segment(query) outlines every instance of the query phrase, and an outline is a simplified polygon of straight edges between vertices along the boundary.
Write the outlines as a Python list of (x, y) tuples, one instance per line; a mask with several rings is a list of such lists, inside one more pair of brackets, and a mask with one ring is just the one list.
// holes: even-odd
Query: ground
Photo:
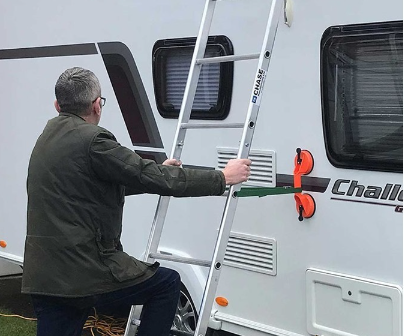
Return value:
[[(0, 314), (4, 314), (9, 315), (14, 314), (29, 318), (35, 318), (33, 307), (29, 296), (21, 294), (21, 275), (16, 275), (14, 276), (10, 276), (0, 277)], [(0, 316), (0, 336), (36, 336), (36, 322), (13, 317), (8, 317)], [(121, 320), (111, 319), (102, 318), (97, 324), (104, 328), (104, 329), (113, 322), (115, 323), (120, 322), (117, 332), (108, 335), (114, 336), (123, 335), (123, 333), (119, 332), (122, 328), (128, 315), (124, 316), (115, 316)], [(106, 335), (106, 333), (99, 333), (94, 327), (92, 335), (90, 329), (84, 330), (82, 336), (99, 336)], [(100, 314), (108, 312), (97, 312)]]
[[(31, 301), (28, 295), (21, 295), (21, 278), (20, 274), (15, 276), (0, 277), (0, 313), (5, 314), (15, 314), (30, 318), (35, 318)], [(23, 320), (18, 318), (0, 316), (0, 335), (9, 336), (19, 335), (24, 336), (35, 336), (36, 322)]]

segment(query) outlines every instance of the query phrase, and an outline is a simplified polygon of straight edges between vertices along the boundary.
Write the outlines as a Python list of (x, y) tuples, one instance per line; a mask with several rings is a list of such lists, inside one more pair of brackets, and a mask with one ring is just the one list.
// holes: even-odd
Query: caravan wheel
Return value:
[(197, 317), (197, 313), (195, 307), (191, 298), (185, 286), (182, 286), (180, 296), (177, 307), (176, 315), (175, 316), (173, 325), (174, 329), (181, 331), (192, 333), (196, 330)]

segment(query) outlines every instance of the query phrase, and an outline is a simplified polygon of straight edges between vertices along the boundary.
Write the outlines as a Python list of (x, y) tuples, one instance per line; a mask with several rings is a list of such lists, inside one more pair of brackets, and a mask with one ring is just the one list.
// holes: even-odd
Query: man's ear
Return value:
[(98, 116), (102, 115), (101, 114), (101, 110), (102, 110), (100, 103), (101, 98), (99, 96), (94, 102), (92, 105), (93, 112)]
[(61, 110), (59, 105), (56, 99), (54, 103), (55, 109), (56, 109), (59, 114)]

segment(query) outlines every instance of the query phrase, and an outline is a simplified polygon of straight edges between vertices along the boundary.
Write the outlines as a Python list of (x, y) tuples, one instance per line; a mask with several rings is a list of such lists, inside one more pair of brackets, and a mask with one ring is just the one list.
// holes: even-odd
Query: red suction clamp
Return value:
[(308, 194), (296, 193), (294, 197), (296, 202), (296, 209), (299, 215), (298, 219), (300, 220), (298, 221), (303, 221), (304, 218), (310, 218), (314, 215), (316, 207), (314, 199), (311, 195)]
[[(310, 174), (314, 166), (314, 159), (311, 153), (307, 150), (302, 150), (299, 148), (296, 149), (297, 154), (295, 158), (294, 181), (294, 188), (301, 188), (301, 179), (302, 175), (306, 175)], [(313, 197), (309, 194), (295, 193), (296, 209), (299, 215), (298, 219), (302, 222), (304, 218), (309, 218), (313, 216), (315, 212), (316, 208), (315, 202)]]

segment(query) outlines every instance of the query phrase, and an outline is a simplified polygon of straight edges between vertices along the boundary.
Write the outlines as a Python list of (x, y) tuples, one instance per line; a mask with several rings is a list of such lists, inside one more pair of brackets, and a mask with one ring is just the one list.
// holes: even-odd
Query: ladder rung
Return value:
[(187, 264), (191, 264), (200, 266), (209, 267), (211, 266), (211, 261), (202, 260), (198, 259), (188, 258), (171, 255), (158, 253), (150, 253), (149, 256), (150, 258), (162, 260), (177, 262)]
[(218, 128), (220, 129), (225, 128), (244, 128), (244, 124), (242, 123), (227, 123), (223, 124), (211, 123), (182, 123), (181, 126), (182, 129), (201, 129)]
[(258, 54), (235, 55), (233, 55), (216, 57), (212, 57), (199, 59), (196, 60), (196, 64), (205, 64), (218, 63), (236, 61), (258, 59), (260, 56), (259, 52)]
[(177, 330), (173, 329), (170, 332), (170, 336), (194, 336), (194, 333), (191, 333)]

